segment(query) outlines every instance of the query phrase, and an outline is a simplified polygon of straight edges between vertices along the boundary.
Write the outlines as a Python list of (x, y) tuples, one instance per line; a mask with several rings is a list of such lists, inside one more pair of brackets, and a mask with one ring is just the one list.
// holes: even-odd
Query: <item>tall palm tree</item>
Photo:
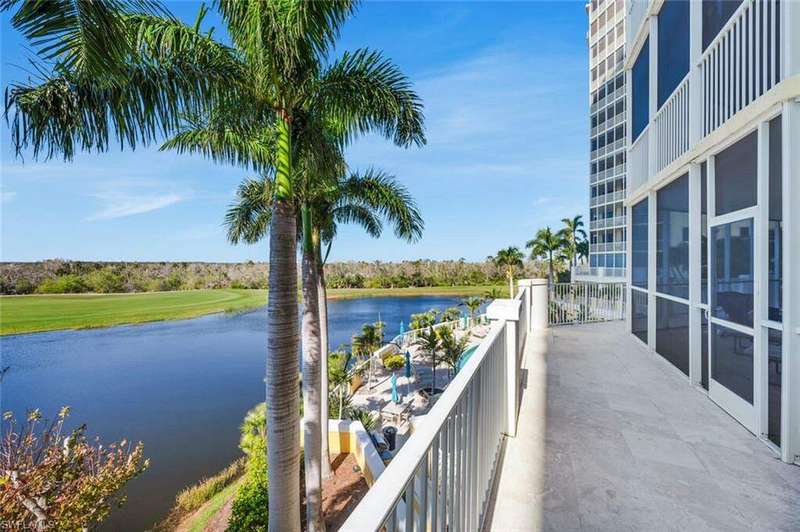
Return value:
[(565, 247), (565, 240), (562, 232), (552, 232), (549, 226), (537, 231), (534, 239), (527, 242), (525, 246), (531, 250), (531, 259), (543, 257), (548, 260), (548, 281), (553, 284), (554, 266), (554, 255), (560, 252)]
[(582, 215), (577, 215), (571, 218), (564, 218), (561, 220), (564, 224), (562, 232), (565, 242), (564, 251), (570, 262), (571, 266), (576, 266), (578, 257), (578, 246), (581, 242), (586, 240), (587, 236), (584, 228), (584, 223), (582, 219)]
[[(217, 161), (252, 166), (260, 171), (260, 178), (272, 177), (269, 237), (270, 243), (267, 385), (270, 530), (299, 530), (297, 398), (295, 393), (298, 349), (295, 262), (298, 208), (302, 222), (304, 337), (303, 374), (307, 529), (321, 530), (321, 386), (321, 362), (319, 299), (315, 280), (317, 269), (311, 191), (336, 175), (327, 172), (342, 155), (332, 147), (367, 131), (377, 132), (403, 146), (424, 144), (421, 104), (405, 76), (378, 52), (367, 50), (345, 53), (332, 63), (327, 59), (344, 22), (352, 14), (356, 3), (349, 0), (308, 2), (300, 0), (251, 2), (220, 0), (216, 2), (246, 76), (242, 98), (231, 98), (204, 115), (189, 117), (183, 130), (164, 147), (205, 155)], [(265, 121), (263, 109), (268, 110), (272, 118)]]
[[(371, 237), (378, 238), (382, 235), (384, 222), (393, 226), (395, 235), (409, 242), (417, 240), (421, 236), (424, 225), (418, 209), (411, 195), (393, 176), (376, 169), (369, 169), (364, 172), (342, 176), (332, 184), (327, 184), (316, 196), (309, 198), (314, 221), (312, 229), (318, 270), (316, 279), (318, 294), (318, 306), (320, 329), (321, 358), (324, 362), (321, 366), (320, 408), (321, 416), (322, 476), (326, 478), (331, 475), (327, 433), (328, 403), (327, 357), (328, 347), (327, 294), (324, 273), (324, 267), (340, 224), (355, 224), (361, 226)], [(268, 179), (247, 179), (240, 185), (235, 202), (227, 212), (225, 221), (228, 228), (228, 238), (233, 243), (243, 242), (254, 243), (263, 239), (268, 231), (272, 205), (268, 200), (274, 180)], [(297, 225), (302, 228), (302, 220), (298, 217)], [(323, 258), (322, 251), (323, 245), (326, 250)], [(370, 352), (380, 347), (376, 344)]]
[(504, 270), (509, 283), (509, 298), (514, 298), (514, 272), (516, 268), (521, 268), (523, 264), (522, 260), (524, 256), (522, 252), (516, 247), (512, 246), (507, 248), (499, 250), (496, 255), (487, 257), (487, 259), (495, 264), (495, 266)]

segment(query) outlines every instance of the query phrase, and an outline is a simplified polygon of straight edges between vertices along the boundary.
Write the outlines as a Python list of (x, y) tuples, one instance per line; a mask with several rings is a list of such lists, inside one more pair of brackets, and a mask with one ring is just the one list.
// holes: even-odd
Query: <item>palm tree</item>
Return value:
[(380, 348), (383, 341), (381, 322), (377, 322), (373, 324), (363, 324), (361, 335), (353, 335), (351, 344), (353, 352), (357, 357), (367, 358)]
[(484, 298), (474, 296), (462, 299), (461, 305), (465, 306), (469, 310), (470, 318), (470, 324), (474, 321), (475, 314), (484, 302)]
[(436, 330), (432, 326), (419, 332), (414, 344), (420, 348), (422, 352), (428, 356), (431, 361), (432, 369), (432, 379), (430, 389), (431, 394), (435, 393), (437, 356), (437, 354), (440, 348), (440, 339)]
[(505, 274), (509, 283), (509, 298), (514, 298), (514, 286), (513, 277), (515, 268), (520, 268), (524, 265), (522, 261), (524, 254), (516, 247), (512, 246), (507, 248), (499, 250), (496, 255), (487, 257), (488, 260), (494, 263), (497, 267), (505, 270)]
[(531, 249), (531, 259), (542, 257), (548, 259), (548, 281), (553, 284), (554, 264), (554, 253), (557, 253), (563, 249), (565, 245), (565, 240), (561, 232), (553, 233), (549, 226), (536, 232), (535, 238), (526, 243), (526, 247)]
[[(328, 407), (327, 353), (328, 349), (327, 290), (324, 279), (324, 266), (340, 224), (354, 223), (361, 226), (371, 236), (377, 238), (382, 235), (384, 222), (392, 225), (396, 236), (409, 242), (417, 240), (421, 235), (424, 225), (420, 214), (413, 199), (405, 188), (391, 175), (376, 169), (369, 169), (365, 172), (342, 176), (334, 182), (315, 189), (316, 193), (306, 195), (314, 221), (312, 229), (313, 247), (316, 260), (316, 275), (314, 281), (308, 267), (305, 271), (304, 287), (313, 282), (317, 285), (318, 303), (315, 307), (308, 296), (304, 297), (304, 307), (310, 310), (316, 308), (319, 316), (320, 359), (324, 361), (320, 366), (321, 379), (320, 392), (320, 436), (322, 451), (322, 478), (331, 476), (327, 429)], [(234, 243), (241, 241), (254, 243), (262, 239), (268, 232), (272, 206), (268, 200), (273, 183), (272, 178), (260, 179), (246, 179), (239, 187), (236, 200), (226, 214), (229, 240)], [(324, 258), (321, 253), (323, 244), (327, 247)], [(297, 225), (302, 229), (302, 219), (298, 217)], [(304, 345), (313, 341), (304, 337)]]
[(565, 225), (562, 231), (565, 241), (565, 254), (573, 267), (577, 265), (578, 251), (578, 247), (581, 242), (585, 241), (587, 237), (582, 219), (582, 215), (577, 215), (571, 218), (564, 218), (561, 220)]
[(445, 327), (437, 330), (440, 342), (440, 348), (442, 352), (442, 359), (451, 369), (454, 375), (458, 370), (458, 366), (462, 356), (468, 347), (471, 337), (467, 334), (458, 339), (453, 331)]
[(354, 10), (355, 2), (349, 0), (308, 2), (299, 0), (256, 2), (217, 0), (217, 5), (245, 74), (240, 98), (232, 97), (205, 114), (188, 117), (183, 130), (163, 147), (185, 152), (200, 153), (216, 161), (254, 167), (263, 179), (272, 178), (269, 224), (270, 251), (267, 384), (270, 530), (299, 530), (299, 437), (297, 429), (296, 387), (298, 339), (295, 262), (298, 209), (301, 217), (304, 316), (303, 320), (304, 348), (303, 367), (306, 497), (308, 530), (321, 530), (321, 353), (319, 300), (317, 286), (319, 238), (314, 236), (314, 215), (311, 199), (338, 175), (334, 168), (341, 159), (341, 147), (356, 135), (373, 130), (403, 146), (424, 144), (421, 104), (405, 76), (378, 52), (367, 50), (345, 53), (331, 64), (326, 62), (341, 27)]
[(484, 292), (484, 296), (483, 296), (485, 300), (490, 301), (501, 298), (502, 297), (501, 290), (495, 287), (492, 287)]
[(588, 259), (589, 255), (589, 240), (583, 240), (577, 243), (576, 248), (578, 260), (584, 259)]

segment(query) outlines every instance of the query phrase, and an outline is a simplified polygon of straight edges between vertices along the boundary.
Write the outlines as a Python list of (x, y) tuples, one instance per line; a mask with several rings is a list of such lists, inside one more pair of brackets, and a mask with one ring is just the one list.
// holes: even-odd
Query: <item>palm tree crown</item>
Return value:
[(565, 245), (565, 238), (561, 232), (553, 232), (549, 227), (538, 230), (534, 239), (527, 242), (526, 247), (530, 249), (532, 259), (543, 257), (548, 260), (548, 276), (549, 282), (553, 283), (554, 263), (554, 255), (563, 249)]
[(507, 248), (499, 250), (496, 255), (487, 257), (487, 260), (493, 263), (499, 268), (503, 269), (509, 282), (509, 297), (514, 298), (513, 278), (515, 269), (523, 267), (523, 261), (524, 255), (517, 247), (511, 246)]

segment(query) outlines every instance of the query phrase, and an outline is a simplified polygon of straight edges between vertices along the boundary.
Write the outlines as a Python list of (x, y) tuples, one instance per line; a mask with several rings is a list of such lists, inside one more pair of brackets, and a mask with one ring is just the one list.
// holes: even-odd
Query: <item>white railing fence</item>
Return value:
[(580, 283), (555, 283), (550, 286), (549, 301), (548, 305), (550, 325), (563, 325), (618, 320), (625, 319), (625, 287), (623, 283)]
[(670, 97), (663, 105), (654, 118), (655, 133), (655, 165), (654, 174), (662, 170), (688, 150), (689, 146), (689, 76), (687, 75)]
[(629, 183), (628, 188), (629, 191), (634, 191), (647, 182), (649, 175), (649, 142), (648, 137), (650, 128), (646, 128), (631, 145), (628, 154), (628, 161), (629, 169), (627, 178)]
[(702, 75), (703, 111), (703, 136), (707, 135), (719, 127), (738, 111), (766, 92), (783, 79), (783, 62), (779, 52), (781, 45), (780, 1), (776, 0), (745, 0), (723, 29), (702, 53), (700, 64)]
[(489, 333), (427, 414), (419, 419), (419, 425), (346, 521), (341, 530), (358, 532), (384, 530), (388, 532), (477, 531), (481, 529), (491, 495), (504, 437), (515, 433), (521, 353), (530, 327), (534, 292), (541, 300), (538, 305), (546, 306), (546, 291), (533, 292), (537, 288), (522, 281), (520, 285), (520, 292), (514, 300), (495, 300), (486, 311), (491, 321)]

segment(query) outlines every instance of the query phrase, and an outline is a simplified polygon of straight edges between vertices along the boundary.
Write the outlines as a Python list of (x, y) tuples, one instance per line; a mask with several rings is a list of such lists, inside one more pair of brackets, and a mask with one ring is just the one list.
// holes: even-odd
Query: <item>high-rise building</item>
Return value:
[(576, 270), (576, 280), (607, 281), (624, 282), (626, 227), (623, 201), (626, 193), (626, 95), (624, 69), (625, 45), (625, 0), (593, 0), (586, 7), (589, 23), (587, 35), (589, 59), (590, 161), (589, 173), (590, 177), (589, 262)]
[(800, 461), (800, 137), (800, 0), (627, 0), (626, 72), (629, 107), (628, 172), (628, 294), (630, 331), (674, 369), (760, 439), (786, 462)]

